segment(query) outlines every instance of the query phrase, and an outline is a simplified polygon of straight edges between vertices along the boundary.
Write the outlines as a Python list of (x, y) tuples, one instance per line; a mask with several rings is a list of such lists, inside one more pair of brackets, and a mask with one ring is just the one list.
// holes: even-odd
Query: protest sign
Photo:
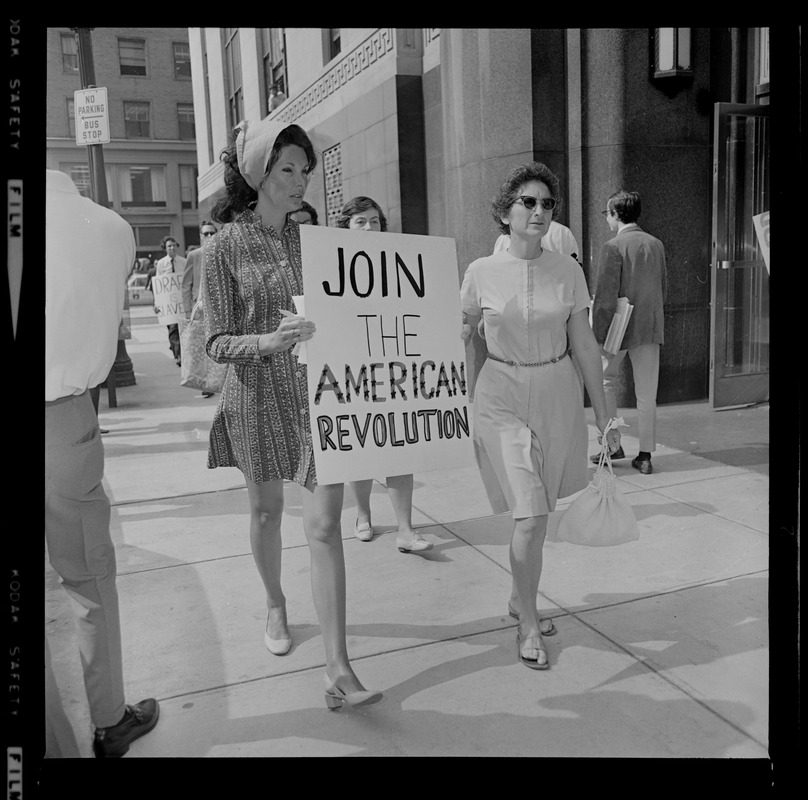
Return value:
[(306, 344), (309, 414), (318, 484), (325, 484), (404, 474), (473, 464), (465, 348), (461, 336), (461, 315), (455, 243), (453, 239), (417, 235), (361, 231), (315, 226), (300, 226), (306, 318), (315, 323), (317, 332)]
[(176, 273), (168, 273), (152, 276), (151, 289), (154, 295), (154, 306), (160, 323), (165, 325), (176, 324), (184, 317), (180, 276)]

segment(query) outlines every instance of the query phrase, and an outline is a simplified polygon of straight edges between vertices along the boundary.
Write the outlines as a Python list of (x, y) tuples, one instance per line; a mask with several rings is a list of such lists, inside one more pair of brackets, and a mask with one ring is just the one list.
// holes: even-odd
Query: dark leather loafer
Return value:
[[(624, 459), (626, 457), (621, 446), (615, 453), (610, 456), (610, 458), (612, 461), (620, 459)], [(595, 464), (599, 463), (600, 453), (598, 453), (590, 457), (590, 461)]]
[(135, 705), (126, 705), (126, 710), (123, 718), (117, 725), (105, 728), (97, 728), (94, 736), (93, 749), (96, 758), (111, 758), (123, 756), (129, 749), (130, 744), (153, 729), (157, 723), (159, 715), (159, 706), (156, 699), (149, 698)]
[(632, 459), (631, 466), (640, 471), (641, 474), (653, 474), (653, 468), (650, 459), (641, 460), (638, 458)]

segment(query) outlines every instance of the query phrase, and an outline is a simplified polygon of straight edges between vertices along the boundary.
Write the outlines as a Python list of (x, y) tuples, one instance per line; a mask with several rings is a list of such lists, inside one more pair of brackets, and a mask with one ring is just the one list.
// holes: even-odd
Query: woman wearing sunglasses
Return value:
[[(473, 410), (475, 455), (494, 514), (510, 511), (515, 521), (510, 546), (512, 585), (508, 614), (518, 619), (517, 648), (519, 661), (531, 669), (547, 670), (549, 663), (542, 636), (557, 633), (552, 619), (539, 619), (536, 603), (548, 517), (558, 498), (568, 496), (586, 487), (588, 480), (588, 434), (580, 382), (569, 355), (576, 357), (601, 432), (609, 421), (603, 388), (600, 350), (587, 320), (590, 297), (582, 269), (572, 257), (542, 249), (541, 239), (548, 231), (559, 192), (559, 180), (544, 164), (533, 162), (513, 170), (494, 199), (491, 211), (501, 232), (510, 235), (509, 249), (475, 261), (466, 270), (461, 290), (464, 340), (483, 318), (489, 355), (480, 371), (474, 391)], [(610, 431), (606, 438), (612, 452), (619, 447), (619, 433)]]

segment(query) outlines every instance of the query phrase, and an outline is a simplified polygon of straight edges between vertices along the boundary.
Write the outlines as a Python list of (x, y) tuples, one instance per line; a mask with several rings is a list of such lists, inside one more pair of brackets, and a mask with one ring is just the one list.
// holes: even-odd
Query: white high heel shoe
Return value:
[[(264, 638), (264, 643), (267, 650), (274, 655), (281, 656), (287, 654), (290, 650), (292, 645), (292, 641), (291, 637), (286, 637), (278, 639), (271, 638), (267, 632), (265, 625)], [(267, 624), (269, 619), (267, 615)]]
[(336, 685), (327, 674), (324, 676), (325, 692), (325, 701), (329, 710), (336, 710), (342, 707), (343, 702), (347, 702), (351, 706), (364, 706), (373, 704), (379, 702), (383, 696), (382, 692), (366, 690), (361, 690), (350, 692), (345, 692)]

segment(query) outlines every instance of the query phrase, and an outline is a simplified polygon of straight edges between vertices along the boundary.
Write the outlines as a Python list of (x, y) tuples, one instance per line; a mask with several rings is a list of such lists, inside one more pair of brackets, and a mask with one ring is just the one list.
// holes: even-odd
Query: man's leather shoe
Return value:
[[(624, 459), (626, 457), (623, 450), (621, 445), (614, 454), (610, 455), (610, 458), (612, 461), (620, 459)], [(600, 459), (600, 452), (590, 457), (590, 461), (595, 464), (598, 464)]]
[(632, 460), (631, 465), (634, 468), (640, 471), (641, 474), (653, 474), (653, 468), (650, 459), (642, 459), (636, 458)]
[(153, 729), (157, 723), (159, 715), (159, 706), (156, 699), (149, 698), (135, 705), (126, 705), (126, 710), (123, 718), (117, 725), (105, 728), (97, 728), (94, 736), (93, 749), (96, 758), (121, 757), (127, 752), (131, 743)]

